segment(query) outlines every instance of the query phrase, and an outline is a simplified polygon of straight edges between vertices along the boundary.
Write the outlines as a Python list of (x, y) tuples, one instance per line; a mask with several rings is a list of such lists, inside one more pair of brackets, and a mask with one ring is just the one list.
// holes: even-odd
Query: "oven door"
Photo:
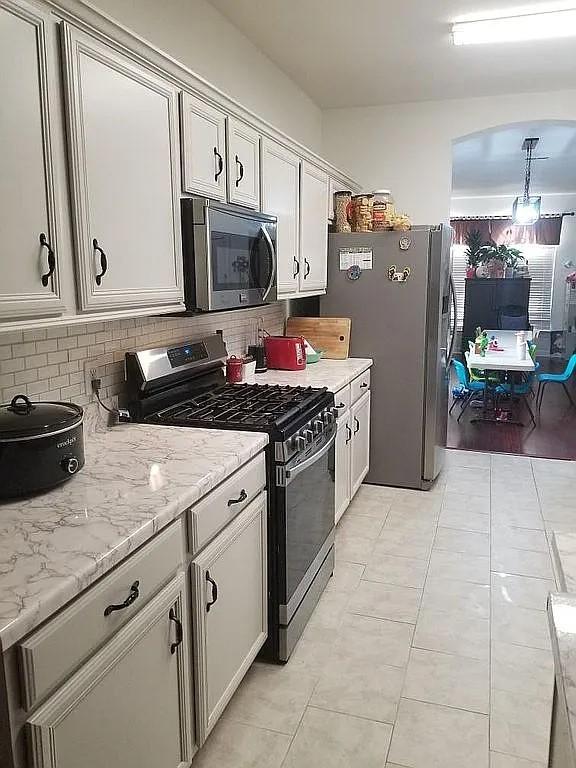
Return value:
[(220, 310), (259, 305), (276, 300), (276, 224), (267, 217), (262, 219), (255, 213), (209, 207), (207, 219), (207, 253), (209, 309)]
[(279, 548), (280, 553), (278, 595), (280, 624), (288, 625), (306, 594), (333, 545), (334, 537), (335, 482), (334, 469), (334, 445), (336, 437), (336, 428), (334, 427), (316, 439), (306, 452), (297, 456), (290, 463), (277, 467), (277, 483), (278, 517), (281, 522)]

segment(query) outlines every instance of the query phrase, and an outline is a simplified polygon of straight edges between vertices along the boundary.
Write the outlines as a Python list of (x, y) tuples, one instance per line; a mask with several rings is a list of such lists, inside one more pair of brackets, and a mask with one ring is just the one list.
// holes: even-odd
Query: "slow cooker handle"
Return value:
[[(13, 411), (17, 413), (23, 414), (27, 414), (31, 412), (34, 408), (34, 406), (27, 396), (22, 394), (18, 394), (13, 398), (9, 407)], [(19, 403), (20, 400), (22, 400), (23, 404)]]

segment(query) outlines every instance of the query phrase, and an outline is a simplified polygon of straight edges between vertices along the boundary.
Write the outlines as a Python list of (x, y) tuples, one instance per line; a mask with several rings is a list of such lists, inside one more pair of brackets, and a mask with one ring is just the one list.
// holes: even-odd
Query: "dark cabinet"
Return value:
[(529, 322), (529, 312), (528, 308), (530, 291), (530, 279), (524, 278), (502, 279), (487, 279), (473, 278), (465, 280), (465, 296), (462, 341), (462, 354), (468, 349), (468, 341), (475, 339), (475, 329), (479, 326), (483, 329), (497, 329), (504, 327), (503, 318), (509, 313), (523, 319), (520, 324), (528, 330)]

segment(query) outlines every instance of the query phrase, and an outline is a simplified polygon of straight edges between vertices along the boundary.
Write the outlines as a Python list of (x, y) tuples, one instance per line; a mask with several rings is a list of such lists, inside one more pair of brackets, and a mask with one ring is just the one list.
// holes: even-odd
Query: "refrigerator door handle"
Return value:
[(452, 275), (450, 275), (450, 291), (453, 309), (453, 313), (454, 323), (447, 356), (446, 365), (450, 365), (452, 359), (457, 331), (457, 307), (456, 294), (454, 282)]

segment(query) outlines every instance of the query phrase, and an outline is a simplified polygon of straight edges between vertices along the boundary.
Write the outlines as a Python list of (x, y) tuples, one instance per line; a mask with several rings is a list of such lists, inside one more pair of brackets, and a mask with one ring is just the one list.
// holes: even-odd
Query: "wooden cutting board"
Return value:
[(304, 336), (316, 350), (322, 350), (324, 359), (347, 359), (349, 352), (351, 325), (351, 318), (313, 317), (288, 317), (286, 324), (286, 336)]

